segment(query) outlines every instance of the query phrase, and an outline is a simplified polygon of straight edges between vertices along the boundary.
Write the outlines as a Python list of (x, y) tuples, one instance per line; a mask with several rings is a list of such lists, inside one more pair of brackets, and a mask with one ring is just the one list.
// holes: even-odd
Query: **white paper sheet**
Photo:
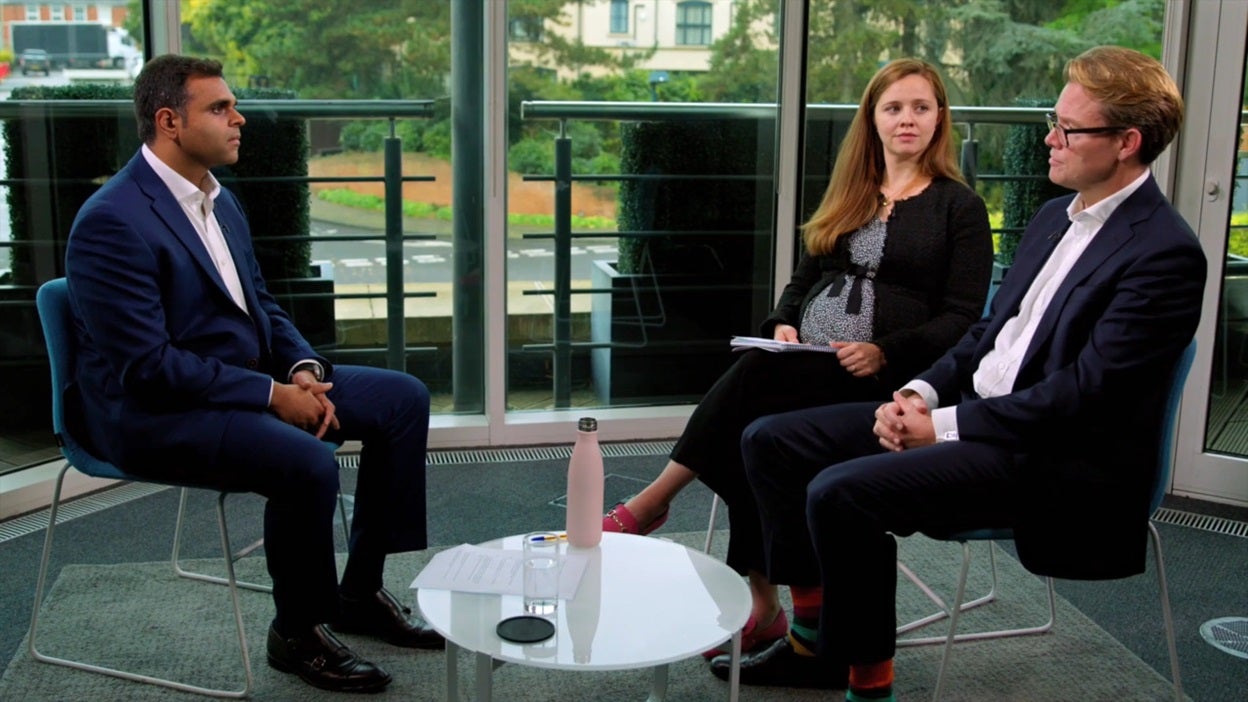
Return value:
[[(464, 544), (435, 554), (410, 585), (412, 589), (438, 589), (464, 592), (523, 595), (523, 553), (519, 550), (504, 550)], [(583, 553), (560, 553), (561, 565), (558, 599), (570, 599), (574, 597), (588, 562), (588, 555)]]

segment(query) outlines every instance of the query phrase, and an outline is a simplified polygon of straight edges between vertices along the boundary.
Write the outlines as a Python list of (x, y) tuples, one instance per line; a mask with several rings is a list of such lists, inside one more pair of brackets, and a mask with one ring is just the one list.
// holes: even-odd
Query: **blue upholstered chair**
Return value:
[[(1056, 598), (1053, 578), (1046, 578), (1050, 613), (1048, 623), (1029, 628), (957, 634), (958, 616), (970, 607), (992, 601), (995, 597), (996, 587), (995, 560), (992, 566), (992, 588), (988, 594), (972, 602), (963, 603), (971, 555), (970, 542), (977, 541), (1011, 540), (1014, 534), (1008, 529), (980, 529), (936, 538), (962, 543), (963, 558), (953, 604), (932, 616), (918, 621), (924, 624), (948, 617), (950, 621), (947, 636), (897, 641), (899, 645), (908, 645), (943, 642), (944, 649), (935, 687), (933, 699), (940, 700), (954, 643), (958, 641), (1015, 636), (1047, 632), (1054, 623)], [(1157, 510), (1165, 494), (1173, 468), (1174, 439), (1183, 388), (1195, 356), (1195, 341), (1191, 341), (1171, 375), (1165, 413), (1158, 442), (1158, 465), (1150, 506), (1150, 515)], [(1148, 528), (1155, 558), (1162, 612), (1162, 620), (1168, 648), (1175, 699), (1182, 702), (1183, 696), (1165, 568), (1160, 536), (1150, 519)], [(921, 624), (913, 623), (899, 628), (899, 632), (915, 628)], [(918, 578), (912, 576), (912, 580), (927, 590)], [(941, 601), (928, 590), (935, 601)], [(989, 555), (993, 553), (990, 542)]]
[[(52, 499), (44, 547), (38, 573), (28, 645), (32, 658), (44, 662), (188, 692), (223, 698), (244, 698), (250, 694), (253, 680), (238, 594), (239, 587), (271, 592), (271, 587), (236, 581), (234, 561), (262, 544), (258, 542), (237, 553), (232, 552), (224, 508), (227, 492), (218, 492), (217, 514), (226, 578), (188, 572), (180, 567), (178, 553), (187, 495), (190, 489), (199, 488), (138, 477), (89, 453), (70, 432), (65, 418), (64, 391), (73, 380), (75, 369), (75, 336), (66, 280), (60, 277), (45, 283), (38, 289), (36, 301), (50, 361), (51, 371), (53, 428), (65, 463), (57, 478)], [(182, 576), (227, 585), (236, 626), (244, 676), (242, 689), (230, 690), (210, 688), (48, 655), (37, 650), (38, 624), (65, 475), (71, 467), (86, 475), (105, 479), (154, 483), (182, 487), (172, 558), (175, 572)], [(340, 493), (339, 500), (346, 530), (345, 506)], [(153, 641), (153, 648), (162, 650), (166, 643)], [(338, 445), (326, 442), (327, 450), (334, 450)]]

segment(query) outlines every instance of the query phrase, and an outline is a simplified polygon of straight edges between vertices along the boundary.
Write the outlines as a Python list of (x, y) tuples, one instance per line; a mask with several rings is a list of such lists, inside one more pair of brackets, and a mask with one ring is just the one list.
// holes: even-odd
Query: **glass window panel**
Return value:
[[(1243, 136), (1248, 125), (1248, 100), (1243, 99), (1248, 89), (1241, 89), (1242, 112), (1240, 116), (1240, 141), (1236, 146), (1235, 170), (1232, 181), (1232, 202), (1226, 229), (1226, 259), (1222, 274), (1222, 292), (1218, 308), (1204, 447), (1209, 452), (1248, 459), (1248, 373), (1248, 143)], [(1242, 465), (1230, 469), (1243, 471)]]
[[(0, 474), (59, 456), (48, 422), (51, 413), (48, 365), (33, 300), (39, 284), (64, 274), (63, 255), (69, 227), (80, 205), (107, 175), (117, 170), (137, 146), (133, 116), (129, 108), (73, 117), (46, 106), (46, 99), (123, 98), (143, 55), (131, 37), (142, 36), (143, 17), (129, 15), (127, 3), (116, 3), (97, 21), (51, 23), (35, 4), (0, 6), (14, 62), (0, 67), (9, 71), (0, 85), (0, 152), (0, 178), (6, 182), (0, 186), (0, 387), (0, 409), (6, 421), (0, 425)], [(64, 19), (87, 20), (76, 4)]]
[[(1165, 3), (1120, 3), (1109, 0), (1075, 3), (1007, 3), (1000, 12), (984, 13), (976, 4), (835, 0), (808, 3), (809, 33), (807, 76), (806, 172), (802, 192), (802, 219), (808, 218), (820, 203), (842, 137), (871, 76), (890, 59), (916, 57), (935, 65), (944, 79), (954, 111), (954, 128), (964, 173), (987, 202), (1000, 264), (998, 274), (1007, 266), (1017, 237), (1042, 202), (1065, 191), (1047, 182), (1047, 151), (1042, 106), (1052, 106), (1061, 90), (1064, 62), (1086, 49), (1101, 44), (1121, 44), (1160, 58)], [(956, 114), (961, 106), (1017, 107), (1018, 113), (1005, 121), (972, 119)]]
[(610, 32), (620, 34), (627, 33), (629, 30), (628, 24), (629, 14), (629, 0), (611, 0)]
[[(295, 177), (295, 216), (283, 215), (280, 233), (256, 226), (263, 207), (250, 211), (259, 257), (271, 286), (313, 344), (332, 361), (401, 368), (421, 378), (432, 390), (434, 413), (482, 412), (481, 392), (458, 393), (452, 388), (456, 362), (480, 366), (480, 333), (468, 336), (475, 349), (457, 349), (452, 334), (456, 296), (479, 293), (481, 279), (455, 275), (456, 255), (477, 249), (474, 229), (468, 247), (455, 238), (451, 120), (452, 1), (387, 0), (362, 4), (353, 0), (233, 0), (227, 3), (182, 2), (185, 52), (218, 58), (240, 99), (291, 98), (312, 101), (297, 120), (308, 140), (306, 157), (274, 171), (269, 160), (253, 152), (250, 174), (234, 184), (245, 201), (270, 203), (269, 184), (255, 182), (255, 177)], [(239, 166), (248, 163), (248, 133), (267, 127), (266, 114), (251, 114)], [(240, 46), (237, 36), (252, 37)], [(480, 327), (479, 318), (465, 322)]]
[(677, 6), (676, 33), (676, 44), (684, 46), (693, 46), (708, 45), (712, 40), (712, 3), (695, 0), (691, 0), (686, 2), (680, 2)]
[[(509, 128), (507, 405), (510, 410), (695, 403), (734, 359), (727, 343), (732, 334), (752, 334), (770, 308), (775, 110), (777, 91), (776, 1), (758, 4), (729, 0), (685, 3), (654, 0), (635, 3), (635, 42), (654, 51), (633, 51), (610, 36), (611, 4), (569, 4), (544, 16), (544, 41), (534, 44), (511, 42), (508, 86), (512, 105)], [(745, 113), (701, 103), (762, 103), (761, 109)], [(758, 47), (743, 61), (732, 52), (742, 42)], [(697, 42), (682, 41), (678, 23), (688, 32), (705, 32)], [(532, 3), (512, 1), (512, 20)], [(724, 39), (725, 53), (717, 54), (711, 39)]]

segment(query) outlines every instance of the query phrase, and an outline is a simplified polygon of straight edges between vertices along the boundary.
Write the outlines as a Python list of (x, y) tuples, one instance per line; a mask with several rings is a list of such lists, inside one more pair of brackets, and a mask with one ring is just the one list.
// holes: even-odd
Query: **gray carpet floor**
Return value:
[[(954, 690), (966, 684), (990, 686), (990, 696), (965, 696), (960, 699), (1165, 699), (1168, 665), (1158, 624), (1155, 584), (1150, 575), (1109, 583), (1058, 583), (1070, 614), (1060, 613), (1057, 634), (1025, 640), (960, 645), (955, 653)], [(1248, 662), (1212, 649), (1198, 637), (1199, 624), (1212, 616), (1248, 615), (1248, 540), (1163, 524), (1185, 682), (1192, 699), (1218, 702), (1244, 699), (1248, 684)], [(443, 547), (562, 523), (563, 473), (567, 459), (435, 464), (430, 467), (430, 544)], [(166, 491), (74, 520), (59, 527), (53, 578), (98, 578), (112, 569), (91, 569), (98, 565), (155, 562), (167, 557), (177, 492)], [(1, 542), (5, 576), (0, 582), (0, 661), (17, 659), (0, 688), (0, 699), (80, 699), (76, 694), (39, 697), (36, 688), (22, 688), (22, 697), (12, 697), (12, 671), (32, 663), (21, 660), (42, 533), (38, 532)], [(1143, 659), (1154, 672), (1135, 671), (1130, 684), (1097, 697), (1040, 688), (1025, 690), (1008, 687), (1044, 655), (1061, 663), (1044, 674), (1069, 685), (1072, 672), (1097, 669), (1103, 654), (1078, 648), (1086, 630), (1066, 628), (1069, 621), (1085, 623), (1099, 645), (1115, 650), (1113, 669), (1132, 669)], [(615, 673), (609, 683), (592, 682), (599, 674), (554, 675), (555, 686), (588, 684), (590, 696), (513, 697), (502, 694), (511, 675), (521, 681), (534, 672), (507, 666), (496, 672), (496, 699), (643, 699), (648, 682), (644, 673)], [(659, 472), (661, 456), (608, 457), (607, 503), (626, 498)], [(669, 522), (659, 534), (676, 535), (691, 544), (701, 544), (711, 494), (696, 484), (679, 497)], [(722, 699), (725, 692), (696, 659), (673, 669), (671, 699)], [(215, 556), (216, 538), (211, 498), (204, 494), (193, 499), (187, 556), (205, 558)], [(904, 651), (897, 664), (903, 699), (923, 699), (935, 675), (934, 662), (924, 662), (930, 647), (917, 654)], [(231, 499), (231, 526), (240, 544), (256, 536), (262, 502), (245, 496)], [(370, 650), (368, 642), (355, 642), (361, 650), (405, 671), (413, 665), (441, 671), (442, 656), (398, 654), (402, 660), (390, 663), (392, 652)], [(263, 651), (262, 637), (272, 610), (266, 595), (253, 595), (248, 623), (255, 651)], [(442, 674), (412, 670), (403, 676), (433, 690), (417, 693), (403, 686), (408, 699), (440, 699)], [(401, 591), (411, 579), (419, 553), (393, 558), (387, 577)], [(826, 699), (830, 697), (770, 689), (743, 692), (743, 699)], [(262, 679), (275, 680), (260, 656), (255, 663), (258, 699), (287, 699), (262, 695)], [(96, 609), (83, 627), (111, 629), (105, 611)], [(169, 578), (164, 567), (150, 565), (153, 583)], [(40, 665), (54, 671), (53, 680), (80, 674)], [(934, 572), (957, 561), (951, 549)], [(681, 694), (675, 684), (686, 679), (696, 687)], [(134, 697), (140, 688), (126, 686), (124, 697)], [(228, 637), (214, 645), (228, 653)], [(349, 493), (352, 470), (343, 475)], [(1040, 654), (1034, 645), (1053, 646)], [(460, 672), (472, 669), (463, 660)], [(1039, 596), (1022, 600), (1039, 603)]]
[[(157, 675), (177, 675), (210, 685), (242, 685), (224, 587), (180, 580), (162, 563), (108, 565), (76, 565), (63, 568), (43, 611), (40, 646), (46, 654), (77, 657)], [(1053, 634), (1007, 641), (958, 645), (950, 675), (948, 700), (1061, 700), (1077, 689), (1079, 700), (1171, 700), (1169, 682), (1065, 601), (1059, 603), (1058, 628)], [(548, 700), (645, 699), (650, 679), (645, 670), (598, 673), (559, 672), (506, 665), (495, 673), (495, 698), (502, 700)], [(21, 652), (0, 679), (0, 698), (18, 700), (116, 699), (137, 701), (169, 698), (171, 693), (122, 681), (34, 662)], [(444, 696), (444, 653), (404, 651), (365, 639), (342, 637), (393, 674), (396, 682), (378, 699), (437, 700)], [(1009, 558), (1001, 558), (1002, 600), (965, 616), (966, 629), (1017, 625), (1044, 619), (1043, 585)], [(264, 625), (272, 605), (264, 594), (245, 593), (243, 598), (256, 679), (253, 700), (328, 700), (342, 697), (310, 689), (291, 676), (271, 670), (263, 663)], [(946, 590), (955, 576), (957, 547), (920, 538), (905, 539), (899, 555), (934, 587)], [(897, 658), (899, 699), (929, 699), (940, 652), (938, 647), (902, 648)], [(699, 658), (673, 666), (668, 697), (673, 700), (723, 700), (728, 686), (710, 675)], [(430, 556), (427, 552), (392, 557), (387, 586), (411, 600), (406, 587)], [(831, 693), (753, 688), (742, 692), (745, 700), (827, 700)], [(901, 583), (899, 616), (908, 619), (933, 611), (918, 589)], [(263, 561), (250, 557), (239, 564), (242, 576), (264, 580)], [(461, 689), (472, 690), (472, 664), (465, 655), (459, 665)], [(698, 548), (705, 532), (670, 533), (668, 538)], [(988, 578), (983, 558), (972, 582), (985, 589)], [(220, 564), (201, 560), (196, 565), (207, 570)]]

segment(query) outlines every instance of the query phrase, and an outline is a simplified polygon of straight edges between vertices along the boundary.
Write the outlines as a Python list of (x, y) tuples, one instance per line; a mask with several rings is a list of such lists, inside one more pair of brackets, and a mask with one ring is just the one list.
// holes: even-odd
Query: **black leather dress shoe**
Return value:
[(445, 644), (444, 638), (418, 617), (411, 617), (411, 609), (404, 606), (387, 590), (381, 589), (371, 596), (359, 599), (341, 597), (339, 617), (332, 625), (333, 629), (341, 633), (355, 633), (377, 637), (393, 645), (412, 648), (432, 649), (443, 648)]
[(269, 665), (277, 670), (298, 675), (304, 681), (316, 687), (337, 692), (359, 692), (363, 693), (380, 692), (391, 682), (391, 676), (379, 667), (360, 657), (343, 644), (323, 625), (316, 625), (306, 635), (295, 637), (283, 637), (271, 626), (268, 634), (267, 645), (267, 656)]
[[(848, 665), (832, 663), (819, 657), (803, 656), (794, 651), (787, 637), (783, 637), (763, 650), (742, 656), (740, 667), (740, 683), (745, 685), (827, 689), (846, 689), (848, 685)], [(729, 680), (731, 668), (731, 654), (721, 654), (711, 659), (710, 666), (714, 675), (723, 680)]]

